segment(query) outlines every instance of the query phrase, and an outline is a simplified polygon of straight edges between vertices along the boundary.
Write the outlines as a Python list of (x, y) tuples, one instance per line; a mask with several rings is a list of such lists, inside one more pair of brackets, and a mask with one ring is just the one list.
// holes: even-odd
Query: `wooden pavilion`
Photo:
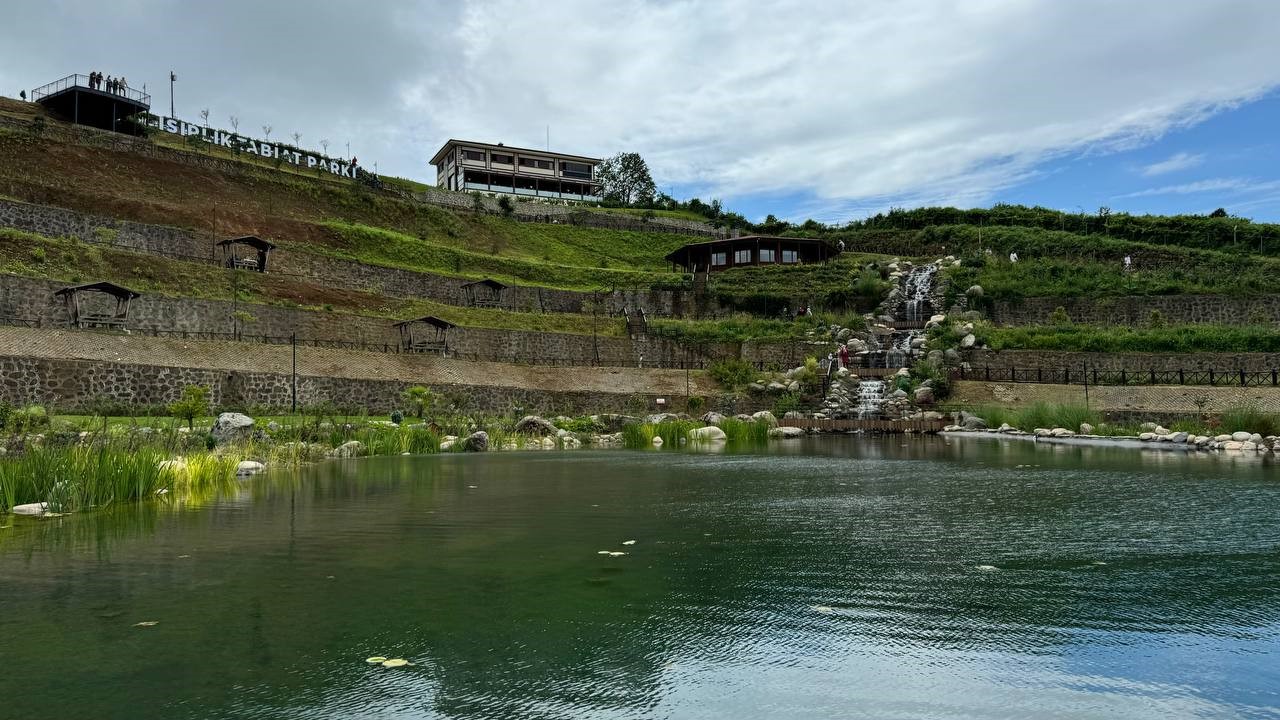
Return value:
[(62, 288), (53, 294), (64, 297), (68, 320), (68, 327), (125, 329), (131, 300), (141, 296), (137, 292), (109, 282), (101, 281)]
[(403, 321), (395, 324), (400, 334), (402, 352), (408, 352), (448, 354), (448, 332), (457, 325), (431, 315)]
[(265, 273), (267, 269), (268, 258), (271, 251), (275, 249), (275, 244), (255, 236), (249, 235), (221, 240), (215, 244), (220, 253), (223, 267), (249, 270)]
[(473, 307), (501, 307), (503, 292), (507, 286), (493, 279), (487, 278), (481, 280), (462, 284), (461, 288), (466, 296), (467, 305)]

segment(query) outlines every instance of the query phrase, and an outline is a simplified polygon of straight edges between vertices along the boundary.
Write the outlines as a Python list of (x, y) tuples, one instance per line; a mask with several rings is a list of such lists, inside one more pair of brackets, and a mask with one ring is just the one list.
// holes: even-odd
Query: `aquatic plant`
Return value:
[(728, 445), (765, 445), (768, 441), (768, 432), (771, 426), (763, 422), (745, 421), (734, 418), (726, 418), (717, 425), (725, 432)]

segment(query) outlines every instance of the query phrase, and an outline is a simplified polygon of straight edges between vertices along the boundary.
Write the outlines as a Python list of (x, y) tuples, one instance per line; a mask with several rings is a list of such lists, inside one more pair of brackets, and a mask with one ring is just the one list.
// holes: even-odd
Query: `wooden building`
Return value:
[(745, 266), (809, 264), (826, 262), (838, 255), (839, 251), (824, 240), (805, 238), (795, 238), (750, 235), (746, 236), (687, 244), (664, 257), (672, 263), (673, 269), (682, 269), (688, 273), (715, 272)]
[(59, 290), (53, 294), (64, 297), (69, 327), (122, 329), (126, 327), (131, 300), (140, 297), (139, 293), (115, 284), (103, 281), (66, 287)]
[(215, 244), (220, 253), (223, 266), (229, 268), (249, 270), (266, 273), (268, 260), (271, 251), (275, 249), (275, 244), (254, 236), (241, 236), (220, 241)]
[(464, 292), (468, 306), (475, 307), (501, 307), (502, 303), (503, 293), (507, 286), (493, 279), (486, 278), (481, 280), (467, 283), (460, 286)]
[(447, 321), (434, 316), (425, 316), (420, 318), (403, 321), (395, 324), (400, 334), (402, 352), (408, 352), (448, 354), (448, 332), (457, 326)]

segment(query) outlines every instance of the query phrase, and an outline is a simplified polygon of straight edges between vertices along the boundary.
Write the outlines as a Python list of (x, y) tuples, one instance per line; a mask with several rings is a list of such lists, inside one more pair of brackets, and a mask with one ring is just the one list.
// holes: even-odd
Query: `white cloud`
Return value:
[(1185, 152), (1179, 152), (1162, 161), (1141, 167), (1141, 175), (1151, 177), (1193, 168), (1202, 164), (1205, 156), (1201, 154), (1193, 154)]
[(1186, 183), (1162, 186), (1116, 196), (1118, 198), (1132, 198), (1171, 195), (1189, 195), (1213, 192), (1232, 197), (1246, 196), (1280, 189), (1280, 180), (1260, 181), (1238, 178), (1213, 178)]
[[(271, 122), (279, 133), (303, 131), (305, 144), (326, 136), (337, 144), (349, 140), (366, 167), (377, 160), (384, 171), (435, 180), (426, 161), (449, 136), (541, 147), (548, 124), (553, 148), (603, 156), (630, 149), (645, 155), (661, 185), (676, 184), (727, 200), (760, 194), (799, 197), (815, 217), (835, 218), (854, 209), (934, 202), (980, 203), (1040, 172), (1046, 160), (1077, 152), (1105, 153), (1130, 148), (1254, 98), (1280, 83), (1280, 66), (1273, 37), (1280, 24), (1280, 3), (1055, 0), (902, 0), (892, 3), (700, 0), (561, 0), (539, 3), (502, 0), (406, 5), (229, 0), (207, 7), (173, 0), (133, 0), (107, 14), (94, 1), (31, 2), (8, 8), (0, 44), (10, 51), (0, 69), (0, 87), (7, 93), (96, 66), (160, 85), (171, 63), (179, 70), (179, 109), (192, 118), (200, 107), (213, 106), (215, 118), (238, 112), (250, 128)], [(58, 27), (59, 43), (23, 30), (31, 27)]]

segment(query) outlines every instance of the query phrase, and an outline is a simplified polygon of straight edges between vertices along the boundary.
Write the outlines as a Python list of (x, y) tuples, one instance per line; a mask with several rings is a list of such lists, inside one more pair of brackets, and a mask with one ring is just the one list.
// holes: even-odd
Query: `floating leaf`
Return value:
[(622, 545), (627, 546), (633, 545), (637, 543), (636, 542), (635, 540), (630, 540), (622, 542)]
[(366, 659), (366, 662), (370, 664), (380, 664), (388, 660), (387, 658), (382, 656), (374, 656)]
[(159, 621), (143, 621), (135, 624), (134, 627), (151, 627), (157, 625)]
[(387, 659), (380, 664), (384, 667), (389, 668), (401, 667), (403, 666), (412, 665), (407, 660), (400, 658), (393, 659)]

